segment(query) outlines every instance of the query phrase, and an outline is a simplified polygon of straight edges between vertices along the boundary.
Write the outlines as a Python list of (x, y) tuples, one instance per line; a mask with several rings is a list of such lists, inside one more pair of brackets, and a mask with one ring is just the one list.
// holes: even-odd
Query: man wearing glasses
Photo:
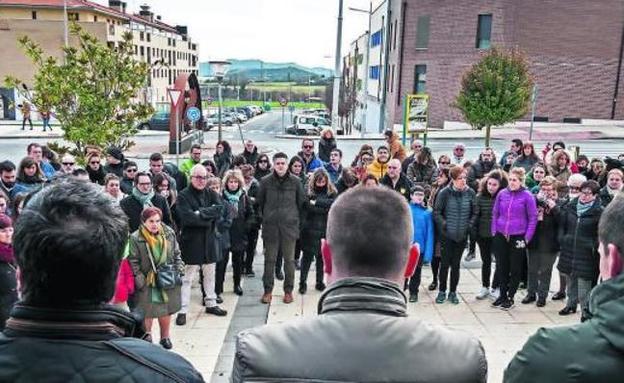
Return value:
[(123, 193), (129, 195), (132, 191), (134, 183), (135, 178), (138, 171), (138, 165), (133, 161), (128, 161), (124, 163), (123, 176), (120, 183), (120, 188)]
[(201, 163), (201, 159), (202, 151), (200, 144), (192, 144), (190, 151), (190, 155), (191, 157), (180, 164), (180, 170), (186, 177), (190, 179), (191, 169), (196, 165)]
[(51, 164), (47, 162), (43, 161), (43, 151), (41, 145), (36, 143), (32, 143), (28, 145), (27, 150), (28, 156), (32, 158), (38, 165), (40, 169), (46, 178), (46, 179), (50, 179), (55, 175), (55, 171)]
[(61, 160), (61, 168), (60, 172), (64, 175), (71, 175), (75, 169), (75, 157), (70, 154), (64, 154)]
[(464, 154), (465, 154), (465, 145), (462, 143), (458, 143), (454, 146), (453, 153), (451, 160), (452, 164), (459, 165), (463, 165), (466, 161)]
[(298, 155), (300, 157), (305, 161), (306, 166), (305, 170), (306, 174), (311, 173), (316, 169), (322, 167), (323, 165), (322, 161), (316, 157), (316, 155), (314, 152), (314, 143), (312, 139), (306, 138), (302, 140), (302, 151), (299, 152)]
[(181, 309), (176, 318), (176, 324), (181, 326), (186, 324), (186, 316), (189, 306), (191, 294), (191, 287), (195, 276), (201, 268), (203, 276), (203, 288), (206, 295), (204, 301), (206, 313), (218, 316), (227, 316), (227, 311), (220, 308), (217, 304), (217, 296), (215, 292), (215, 286), (216, 264), (219, 253), (215, 227), (218, 221), (225, 212), (225, 207), (220, 203), (218, 194), (207, 187), (207, 171), (203, 165), (197, 164), (191, 170), (190, 185), (179, 193), (177, 203), (177, 213), (180, 223), (180, 238), (179, 242), (183, 260), (186, 265), (181, 294)]

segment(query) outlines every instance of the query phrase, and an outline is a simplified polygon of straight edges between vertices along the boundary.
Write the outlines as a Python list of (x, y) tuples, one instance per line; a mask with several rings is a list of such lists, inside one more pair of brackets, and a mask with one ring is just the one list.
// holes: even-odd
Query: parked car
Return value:
[(325, 119), (321, 117), (310, 114), (310, 115), (303, 114), (294, 116), (293, 121), (293, 125), (289, 126), (286, 130), (286, 134), (305, 135), (319, 135), (324, 128), (331, 127), (330, 123)]
[[(170, 111), (160, 111), (153, 114), (149, 120), (139, 123), (138, 128), (140, 130), (148, 130), (169, 131), (169, 127)], [(212, 129), (214, 125), (210, 123), (211, 122), (204, 118), (203, 125), (203, 130), (206, 131)], [(190, 129), (187, 125), (187, 130)]]
[(248, 120), (254, 117), (255, 115), (254, 111), (251, 108), (247, 107), (239, 107), (235, 109), (237, 112), (245, 114)]
[[(236, 122), (234, 117), (229, 113), (225, 112), (221, 112), (221, 121), (222, 125), (229, 126), (233, 125)], [(214, 125), (218, 125), (219, 117), (218, 118), (218, 113), (212, 113), (214, 114), (210, 114), (208, 118)]]

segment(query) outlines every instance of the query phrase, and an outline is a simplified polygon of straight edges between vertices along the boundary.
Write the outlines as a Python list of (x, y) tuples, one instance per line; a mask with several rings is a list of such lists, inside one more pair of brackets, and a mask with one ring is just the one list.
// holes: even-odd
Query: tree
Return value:
[(533, 81), (529, 73), (527, 60), (524, 54), (518, 50), (505, 51), (500, 49), (494, 48), (484, 56), (463, 75), (460, 92), (456, 99), (455, 105), (463, 114), (464, 118), (475, 129), (486, 129), (485, 145), (490, 146), (491, 127), (515, 121), (525, 115), (528, 109), (533, 85)]
[(36, 67), (32, 89), (28, 88), (24, 82), (12, 76), (6, 76), (4, 81), (7, 86), (18, 89), (21, 95), (39, 110), (51, 110), (61, 125), (65, 140), (74, 144), (73, 154), (82, 157), (87, 146), (93, 145), (101, 148), (113, 145), (125, 150), (134, 144), (129, 139), (137, 133), (137, 122), (148, 118), (153, 112), (151, 105), (139, 99), (140, 93), (146, 87), (150, 67), (145, 63), (137, 61), (133, 58), (134, 50), (131, 32), (126, 32), (116, 48), (112, 48), (100, 42), (92, 35), (81, 29), (79, 25), (73, 23), (69, 26), (71, 35), (77, 38), (77, 46), (63, 47), (64, 62), (59, 63), (55, 57), (44, 57), (43, 49), (26, 35), (17, 40)]

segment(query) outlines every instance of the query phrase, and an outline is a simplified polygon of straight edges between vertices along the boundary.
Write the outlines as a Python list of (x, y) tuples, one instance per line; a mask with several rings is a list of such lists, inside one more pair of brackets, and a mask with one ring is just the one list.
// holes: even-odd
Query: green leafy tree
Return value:
[(486, 129), (485, 145), (490, 146), (491, 127), (515, 121), (525, 115), (528, 109), (533, 85), (533, 81), (529, 72), (527, 59), (523, 53), (517, 50), (506, 51), (495, 48), (484, 55), (481, 60), (470, 68), (463, 76), (460, 92), (456, 99), (455, 105), (463, 114), (465, 120), (475, 129)]
[(92, 35), (81, 29), (79, 25), (72, 23), (70, 27), (70, 34), (76, 38), (76, 46), (63, 47), (64, 58), (61, 62), (53, 57), (45, 57), (42, 47), (27, 36), (19, 38), (19, 44), (36, 67), (33, 84), (31, 89), (21, 80), (12, 76), (6, 76), (4, 81), (7, 86), (15, 88), (39, 110), (52, 111), (61, 125), (65, 140), (74, 144), (73, 153), (82, 157), (87, 146), (96, 146), (102, 148), (112, 145), (125, 149), (133, 145), (130, 138), (137, 133), (137, 123), (149, 117), (153, 112), (152, 106), (140, 99), (140, 94), (146, 85), (150, 68), (148, 64), (133, 59), (134, 51), (131, 32), (126, 32), (117, 47), (112, 48), (100, 42)]

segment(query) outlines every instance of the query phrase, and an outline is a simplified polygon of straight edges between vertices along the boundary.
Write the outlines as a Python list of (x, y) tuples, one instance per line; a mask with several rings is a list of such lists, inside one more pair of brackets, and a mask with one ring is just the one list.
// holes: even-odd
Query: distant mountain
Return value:
[[(264, 75), (265, 81), (291, 81), (304, 82), (310, 80), (317, 82), (323, 78), (329, 78), (333, 76), (333, 71), (329, 69), (318, 67), (310, 68), (294, 63), (279, 63), (263, 62), (262, 60), (250, 59), (246, 60), (230, 59), (231, 65), (225, 78), (236, 79), (246, 79), (256, 81), (262, 81)], [(200, 77), (211, 77), (210, 67), (208, 62), (200, 63)]]

